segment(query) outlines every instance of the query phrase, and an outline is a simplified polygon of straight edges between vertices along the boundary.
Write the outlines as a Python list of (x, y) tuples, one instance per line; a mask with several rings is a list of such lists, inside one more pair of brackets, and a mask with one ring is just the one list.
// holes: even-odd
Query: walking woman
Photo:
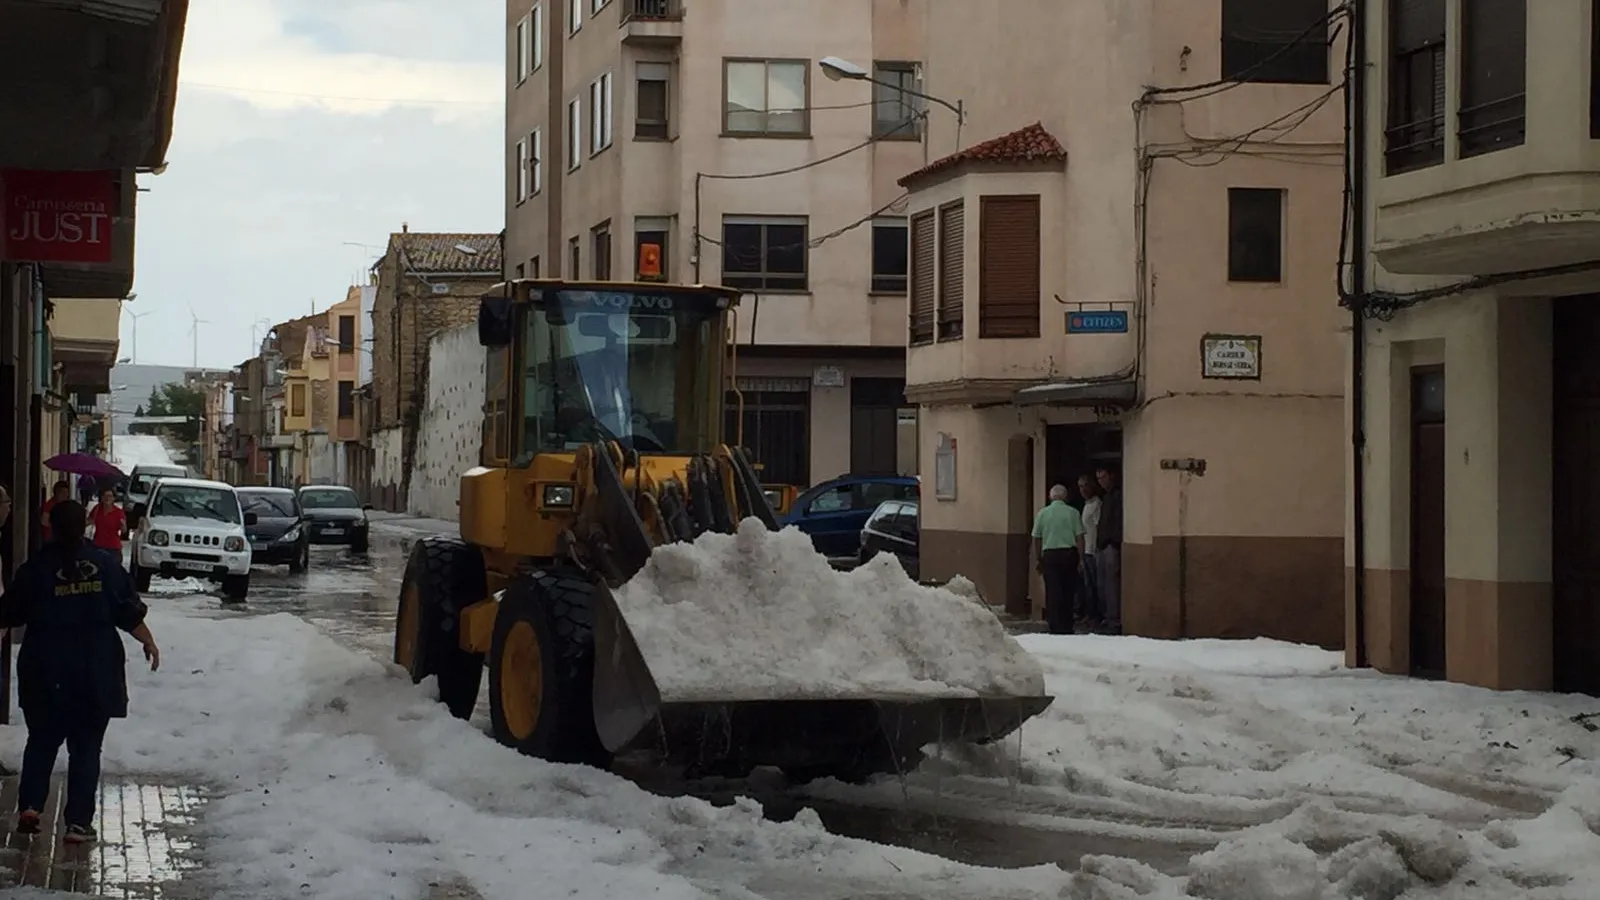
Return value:
[(153, 671), (159, 666), (159, 650), (144, 620), (146, 611), (118, 557), (86, 542), (86, 509), (73, 499), (57, 502), (50, 511), (51, 542), (19, 569), (8, 592), (0, 600), (0, 628), (26, 627), (17, 662), (18, 699), (28, 731), (19, 783), (17, 832), (37, 834), (55, 760), (64, 742), (69, 755), (64, 816), (66, 843), (83, 843), (97, 838), (93, 824), (103, 738), (111, 719), (126, 717), (128, 709), (124, 647), (117, 629), (127, 632), (140, 642)]

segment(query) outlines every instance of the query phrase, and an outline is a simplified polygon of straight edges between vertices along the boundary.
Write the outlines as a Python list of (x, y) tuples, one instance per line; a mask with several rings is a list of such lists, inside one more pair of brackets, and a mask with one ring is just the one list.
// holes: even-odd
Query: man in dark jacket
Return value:
[(1104, 618), (1105, 630), (1113, 634), (1121, 633), (1120, 563), (1124, 528), (1123, 497), (1115, 472), (1103, 467), (1097, 470), (1096, 477), (1103, 493), (1100, 516), (1096, 531), (1097, 545), (1095, 555), (1100, 596), (1100, 610)]
[(50, 509), (52, 541), (18, 570), (8, 591), (0, 601), (0, 628), (26, 627), (17, 661), (18, 700), (28, 729), (18, 790), (18, 833), (37, 834), (54, 764), (63, 742), (69, 753), (65, 809), (65, 842), (80, 843), (96, 839), (93, 823), (99, 780), (102, 742), (110, 719), (126, 717), (128, 706), (124, 651), (119, 629), (139, 640), (153, 671), (159, 664), (159, 651), (144, 620), (147, 611), (118, 558), (85, 542), (86, 514), (82, 504), (65, 499)]

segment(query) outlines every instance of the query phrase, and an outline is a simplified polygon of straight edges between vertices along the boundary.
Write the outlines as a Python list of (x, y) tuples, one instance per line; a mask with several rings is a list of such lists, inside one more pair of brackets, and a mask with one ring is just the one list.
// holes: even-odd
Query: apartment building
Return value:
[[(920, 76), (924, 0), (696, 0), (688, 10), (680, 0), (509, 0), (507, 23), (507, 274), (516, 277), (721, 283), (747, 291), (738, 316), (735, 384), (743, 399), (743, 420), (730, 411), (727, 431), (755, 450), (767, 481), (804, 486), (848, 471), (890, 473), (914, 468), (915, 421), (903, 399), (908, 227), (897, 177), (927, 162), (923, 108), (892, 85), (913, 86)], [(854, 61), (889, 86), (828, 78), (818, 63), (829, 56)]]
[(1600, 577), (1600, 526), (1591, 475), (1600, 456), (1600, 361), (1600, 6), (1591, 0), (1417, 0), (1366, 4), (1364, 114), (1357, 126), (1360, 226), (1352, 243), (1364, 252), (1350, 291), (1355, 339), (1350, 359), (1350, 414), (1357, 437), (1349, 511), (1349, 594), (1350, 662), (1496, 688), (1600, 691)]
[(1104, 467), (1120, 477), (1123, 494), (1122, 622), (1125, 632), (1164, 637), (1262, 635), (1338, 647), (1341, 629), (1342, 367), (1335, 279), (1341, 198), (1343, 17), (1327, 0), (1158, 0), (1127, 4), (1007, 0), (1005, 17), (983, 4), (937, 3), (927, 9), (924, 91), (966, 111), (964, 123), (935, 109), (927, 124), (937, 159), (900, 180), (911, 193), (908, 397), (920, 406), (924, 577), (965, 574), (1016, 612), (1036, 611), (1043, 592), (1029, 564), (1031, 519), (1053, 484), (1073, 485)]

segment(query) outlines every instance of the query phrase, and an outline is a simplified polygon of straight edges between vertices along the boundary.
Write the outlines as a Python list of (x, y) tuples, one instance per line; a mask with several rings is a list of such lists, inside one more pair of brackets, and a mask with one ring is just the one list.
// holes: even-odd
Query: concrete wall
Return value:
[(307, 445), (306, 456), (307, 482), (313, 484), (331, 484), (342, 483), (340, 462), (341, 446), (328, 435), (313, 433), (306, 436)]
[(373, 504), (379, 508), (391, 511), (401, 511), (400, 494), (403, 478), (403, 429), (398, 427), (373, 431), (371, 438), (373, 456), (370, 481)]
[(427, 391), (419, 423), (415, 460), (410, 481), (408, 512), (415, 515), (452, 520), (458, 519), (459, 476), (480, 461), (485, 375), (485, 352), (478, 339), (475, 325), (455, 328), (440, 334), (430, 342)]

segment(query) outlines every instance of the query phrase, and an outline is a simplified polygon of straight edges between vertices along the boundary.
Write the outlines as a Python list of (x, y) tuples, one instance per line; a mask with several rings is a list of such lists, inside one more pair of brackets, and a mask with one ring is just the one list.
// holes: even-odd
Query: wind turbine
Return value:
[(191, 312), (192, 368), (198, 369), (198, 326), (201, 324), (212, 324), (207, 320), (200, 319), (191, 304), (190, 306)]
[(132, 324), (132, 336), (130, 358), (131, 364), (137, 364), (137, 328), (138, 320), (146, 315), (150, 314), (150, 311), (140, 313), (136, 313), (124, 311), (123, 315), (129, 318)]

